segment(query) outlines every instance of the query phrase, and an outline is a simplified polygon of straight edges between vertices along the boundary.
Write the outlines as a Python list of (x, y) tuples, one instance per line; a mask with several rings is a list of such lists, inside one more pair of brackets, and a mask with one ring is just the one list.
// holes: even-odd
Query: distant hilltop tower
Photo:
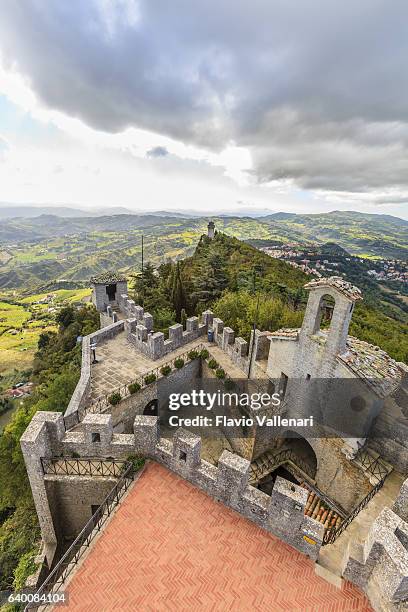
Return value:
[(208, 238), (212, 239), (214, 238), (215, 230), (215, 225), (213, 221), (210, 221), (208, 224), (208, 230), (207, 232)]

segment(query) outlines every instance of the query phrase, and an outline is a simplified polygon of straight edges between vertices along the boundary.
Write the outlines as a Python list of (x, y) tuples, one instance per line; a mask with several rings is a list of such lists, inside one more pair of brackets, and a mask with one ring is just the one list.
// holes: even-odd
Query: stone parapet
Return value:
[(399, 495), (391, 508), (385, 507), (374, 522), (364, 543), (351, 542), (345, 562), (343, 576), (364, 590), (375, 609), (388, 610), (392, 612), (407, 609), (403, 606), (408, 604), (408, 541), (407, 500), (408, 478), (403, 484)]
[(165, 340), (165, 335), (161, 332), (154, 332), (154, 321), (152, 315), (145, 313), (142, 307), (132, 304), (129, 308), (129, 302), (133, 302), (126, 296), (121, 296), (121, 301), (120, 306), (122, 313), (128, 317), (124, 324), (124, 327), (128, 341), (140, 352), (153, 360), (157, 360), (170, 353), (176, 349), (189, 343), (206, 334), (211, 321), (212, 324), (212, 315), (211, 311), (206, 311), (202, 316), (202, 322), (200, 323), (198, 317), (191, 317), (187, 319), (185, 332), (181, 324), (175, 324), (169, 327), (168, 334), (168, 340)]
[(98, 345), (98, 343), (114, 337), (124, 330), (124, 320), (111, 324), (87, 336), (83, 337), (82, 342), (82, 350), (81, 371), (80, 378), (75, 389), (64, 415), (67, 420), (68, 428), (74, 425), (81, 419), (89, 396), (91, 381), (91, 362), (92, 356), (91, 345), (94, 344)]
[[(39, 412), (34, 417), (22, 438), (21, 442), (37, 510), (42, 517), (40, 521), (44, 542), (57, 542), (53, 526), (56, 520), (52, 509), (58, 507), (58, 500), (49, 498), (51, 488), (47, 494), (41, 462), (42, 457), (92, 457), (124, 459), (131, 455), (142, 455), (157, 461), (267, 530), (312, 558), (316, 560), (322, 543), (324, 527), (303, 514), (307, 496), (304, 489), (278, 477), (271, 497), (248, 484), (250, 464), (248, 460), (225, 450), (219, 459), (217, 467), (201, 459), (201, 438), (194, 434), (181, 428), (177, 430), (172, 439), (164, 439), (159, 436), (158, 417), (139, 415), (135, 417), (133, 434), (114, 434), (111, 415), (90, 414), (85, 417), (78, 430), (65, 432), (62, 415), (58, 413)], [(69, 496), (69, 475), (64, 482), (64, 495)]]

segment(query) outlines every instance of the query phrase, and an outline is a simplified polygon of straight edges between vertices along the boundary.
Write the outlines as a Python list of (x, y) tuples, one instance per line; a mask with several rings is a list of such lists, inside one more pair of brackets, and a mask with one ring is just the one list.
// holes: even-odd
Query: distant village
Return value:
[(271, 257), (285, 261), (290, 265), (318, 278), (329, 275), (347, 276), (344, 269), (356, 262), (363, 264), (366, 268), (365, 273), (379, 281), (394, 281), (408, 284), (408, 267), (406, 263), (398, 260), (369, 260), (353, 256), (348, 256), (336, 253), (331, 256), (327, 253), (323, 259), (320, 246), (303, 248), (293, 243), (289, 243), (284, 245), (273, 245), (260, 248)]

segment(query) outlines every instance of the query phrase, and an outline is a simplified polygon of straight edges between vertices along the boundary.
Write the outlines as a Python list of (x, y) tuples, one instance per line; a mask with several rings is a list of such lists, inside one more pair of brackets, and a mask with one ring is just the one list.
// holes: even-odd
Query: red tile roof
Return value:
[(65, 588), (69, 595), (69, 605), (63, 609), (72, 612), (150, 612), (195, 610), (204, 611), (280, 611), (311, 610), (315, 612), (346, 611), (365, 612), (371, 610), (365, 596), (348, 582), (340, 591), (315, 575), (312, 561), (233, 511), (215, 501), (195, 487), (156, 463), (150, 463), (125, 499)]

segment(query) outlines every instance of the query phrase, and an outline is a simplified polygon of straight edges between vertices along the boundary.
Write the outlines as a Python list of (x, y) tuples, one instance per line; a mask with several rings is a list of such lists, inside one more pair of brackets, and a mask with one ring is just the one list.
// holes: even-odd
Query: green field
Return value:
[[(7, 375), (16, 370), (28, 370), (32, 364), (34, 354), (36, 350), (40, 334), (45, 331), (56, 330), (55, 321), (55, 316), (59, 308), (63, 305), (73, 303), (80, 303), (89, 300), (91, 293), (91, 289), (80, 289), (76, 290), (58, 290), (54, 292), (36, 294), (26, 297), (20, 297), (14, 292), (4, 292), (0, 294), (0, 322), (0, 375)], [(47, 303), (35, 303), (44, 299), (49, 295), (53, 295), (52, 299)]]

